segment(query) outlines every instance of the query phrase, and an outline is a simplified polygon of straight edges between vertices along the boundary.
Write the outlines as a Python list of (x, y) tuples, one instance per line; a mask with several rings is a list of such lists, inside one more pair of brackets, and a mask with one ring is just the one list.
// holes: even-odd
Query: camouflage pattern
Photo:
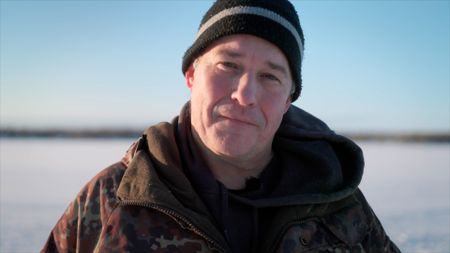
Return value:
[(138, 252), (142, 251), (153, 252), (211, 252), (203, 239), (199, 236), (186, 229), (181, 228), (179, 224), (165, 214), (148, 208), (142, 207), (126, 206), (116, 210), (111, 216), (106, 229), (101, 233), (99, 242), (96, 248), (96, 252)]
[[(144, 152), (138, 149), (142, 142), (133, 144), (124, 159), (100, 172), (83, 188), (56, 224), (41, 252), (222, 252), (231, 252), (227, 243), (192, 188), (188, 180), (183, 175), (178, 159), (170, 147), (174, 147), (175, 138), (161, 138), (174, 130), (168, 125), (156, 126), (156, 132), (149, 133), (148, 142), (152, 153)], [(387, 236), (381, 225), (361, 193), (356, 189), (354, 193), (337, 201), (277, 207), (277, 211), (273, 218), (271, 228), (267, 235), (261, 235), (259, 252), (400, 252)], [(154, 149), (161, 146), (160, 150)]]
[(136, 206), (120, 206), (115, 194), (125, 169), (124, 163), (118, 163), (103, 171), (87, 184), (66, 210), (52, 231), (45, 246), (41, 252), (188, 252), (213, 252), (203, 238), (189, 230), (184, 228), (172, 218), (166, 214), (151, 208)]
[[(364, 209), (369, 207), (363, 207), (365, 201), (362, 196), (359, 191), (352, 196), (342, 201), (348, 203), (354, 201), (350, 207), (345, 206), (341, 209), (323, 215), (313, 214), (309, 218), (301, 219), (297, 219), (289, 223), (285, 230), (281, 230), (281, 239), (275, 245), (275, 249), (266, 252), (292, 253), (297, 252), (332, 252), (339, 253), (347, 252), (351, 253), (378, 252), (400, 252), (400, 250), (390, 241), (373, 212), (365, 213)], [(334, 209), (332, 205), (324, 208), (329, 208)], [(343, 203), (335, 203), (340, 206)]]
[(107, 221), (111, 213), (117, 206), (117, 202), (115, 199), (115, 190), (120, 182), (126, 167), (122, 163), (118, 163), (111, 166), (94, 177), (80, 192), (75, 199), (70, 204), (52, 231), (42, 252), (92, 252), (96, 245), (104, 225)]

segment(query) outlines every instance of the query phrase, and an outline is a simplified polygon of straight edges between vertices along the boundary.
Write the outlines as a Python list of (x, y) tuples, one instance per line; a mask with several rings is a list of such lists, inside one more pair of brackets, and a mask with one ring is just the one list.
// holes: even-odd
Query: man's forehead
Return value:
[(251, 35), (230, 35), (219, 39), (209, 46), (206, 51), (214, 50), (230, 54), (237, 56), (242, 56), (248, 54), (246, 53), (254, 52), (254, 48), (258, 47), (265, 49), (264, 53), (259, 55), (269, 55), (274, 56), (275, 54), (287, 61), (286, 57), (283, 53), (277, 46), (270, 42), (261, 38)]
[(215, 53), (219, 55), (224, 55), (233, 58), (238, 58), (243, 57), (247, 54), (245, 52), (236, 48), (233, 48), (226, 45), (223, 45), (222, 48), (219, 44), (215, 51)]
[(239, 58), (243, 58), (253, 53), (253, 46), (252, 42), (258, 41), (266, 46), (272, 47), (272, 52), (265, 51), (259, 54), (262, 58), (266, 58), (262, 61), (269, 67), (273, 69), (281, 72), (286, 75), (290, 75), (290, 71), (288, 63), (286, 58), (282, 52), (276, 46), (269, 42), (260, 38), (250, 35), (231, 35), (220, 39), (210, 46), (210, 48), (204, 53), (211, 52), (213, 56), (222, 56), (239, 59)]
[(282, 54), (281, 50), (275, 45), (269, 41), (266, 40), (262, 38), (256, 36), (244, 34), (236, 34), (238, 35), (233, 35), (225, 36), (219, 39), (214, 42), (209, 46), (210, 48), (214, 47), (218, 47), (222, 48), (222, 47), (239, 49), (243, 49), (250, 48), (256, 43), (263, 45), (266, 47), (269, 47), (276, 51), (277, 51), (281, 54)]

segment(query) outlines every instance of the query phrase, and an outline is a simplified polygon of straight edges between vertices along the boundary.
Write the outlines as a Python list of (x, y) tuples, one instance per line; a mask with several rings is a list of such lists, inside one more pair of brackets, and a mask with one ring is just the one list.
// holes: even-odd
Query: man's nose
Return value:
[(256, 78), (252, 75), (248, 73), (247, 73), (245, 74), (244, 74), (239, 78), (237, 86), (233, 91), (231, 95), (231, 98), (236, 101), (239, 105), (244, 106), (252, 106), (256, 104), (256, 97), (257, 87)]

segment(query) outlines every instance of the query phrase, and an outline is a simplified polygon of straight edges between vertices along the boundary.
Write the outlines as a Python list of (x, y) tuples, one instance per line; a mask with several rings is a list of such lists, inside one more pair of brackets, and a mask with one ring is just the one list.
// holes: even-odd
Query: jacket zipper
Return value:
[(127, 205), (131, 205), (140, 206), (153, 209), (165, 214), (173, 218), (183, 227), (185, 227), (197, 234), (207, 241), (211, 249), (216, 250), (220, 252), (226, 252), (223, 247), (221, 247), (219, 243), (210, 237), (200, 229), (189, 221), (186, 217), (180, 214), (172, 209), (155, 204), (137, 201), (129, 201), (121, 200), (120, 203), (121, 206)]

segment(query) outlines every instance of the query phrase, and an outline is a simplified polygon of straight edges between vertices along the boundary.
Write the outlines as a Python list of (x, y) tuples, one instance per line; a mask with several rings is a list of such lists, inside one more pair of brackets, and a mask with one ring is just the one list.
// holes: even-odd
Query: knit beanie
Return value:
[(195, 59), (201, 55), (213, 42), (225, 36), (236, 34), (247, 34), (259, 37), (270, 42), (279, 48), (284, 54), (289, 64), (295, 86), (295, 90), (291, 97), (293, 102), (299, 97), (302, 85), (301, 74), (301, 63), (303, 59), (304, 43), (304, 37), (297, 13), (293, 5), (287, 0), (217, 0), (207, 12), (202, 19), (198, 32), (193, 44), (185, 53), (183, 57), (182, 70), (184, 74)]

